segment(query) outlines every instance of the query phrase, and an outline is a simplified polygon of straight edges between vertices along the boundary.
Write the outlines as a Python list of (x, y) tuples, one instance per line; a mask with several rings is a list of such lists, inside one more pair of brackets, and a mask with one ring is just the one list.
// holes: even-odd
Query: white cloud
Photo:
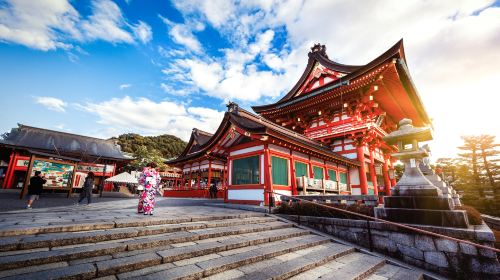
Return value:
[(65, 112), (65, 108), (67, 107), (67, 103), (60, 99), (53, 97), (35, 97), (35, 103), (40, 104), (46, 107), (47, 109), (60, 112)]
[(152, 38), (152, 30), (151, 26), (146, 23), (142, 21), (140, 21), (135, 26), (134, 24), (132, 28), (136, 37), (144, 44), (148, 43)]
[(197, 0), (192, 1), (175, 1), (174, 3), (175, 7), (185, 13), (201, 12), (212, 25), (216, 27), (219, 27), (225, 23), (232, 15), (234, 16), (235, 9), (235, 5), (232, 1), (220, 0), (209, 1)]
[(64, 42), (67, 36), (78, 39), (82, 37), (77, 27), (79, 19), (79, 14), (67, 0), (57, 1), (46, 0), (34, 1), (11, 0), (0, 6), (0, 40), (10, 42), (45, 51), (60, 48), (66, 49), (71, 46)]
[(99, 39), (115, 43), (123, 42), (128, 43), (132, 43), (134, 40), (131, 34), (122, 28), (127, 24), (117, 4), (109, 0), (96, 0), (92, 2), (92, 9), (93, 13), (87, 20), (82, 23), (82, 28), (90, 39)]
[(145, 135), (172, 134), (188, 141), (193, 126), (204, 130), (214, 132), (222, 119), (224, 113), (212, 109), (200, 107), (186, 107), (183, 105), (167, 101), (156, 102), (146, 98), (131, 99), (133, 98), (126, 96), (122, 98), (114, 98), (106, 101), (95, 103), (89, 102), (79, 107), (99, 117), (98, 123), (108, 126), (113, 127), (112, 135), (103, 135), (106, 137), (115, 136), (119, 133), (135, 132)]
[[(133, 43), (137, 40), (146, 43), (152, 39), (152, 31), (150, 26), (142, 21), (135, 24), (130, 24), (123, 15), (117, 4), (110, 0), (92, 0), (91, 5), (91, 14), (86, 18), (82, 18), (78, 11), (74, 8), (68, 0), (39, 0), (35, 1), (21, 0), (7, 0), (5, 4), (0, 5), (0, 41), (13, 43), (44, 51), (59, 49), (71, 50), (77, 44), (95, 40), (102, 40), (114, 43)], [(70, 54), (70, 59), (75, 60), (75, 54)]]
[(199, 23), (193, 23), (189, 25), (187, 24), (179, 24), (175, 23), (164, 17), (159, 16), (169, 29), (169, 34), (172, 38), (175, 43), (182, 45), (195, 52), (199, 54), (202, 50), (201, 44), (198, 40), (193, 33), (193, 29), (199, 31), (203, 30), (204, 26)]
[(133, 85), (129, 84), (121, 84), (119, 87), (120, 90), (123, 90), (131, 87)]

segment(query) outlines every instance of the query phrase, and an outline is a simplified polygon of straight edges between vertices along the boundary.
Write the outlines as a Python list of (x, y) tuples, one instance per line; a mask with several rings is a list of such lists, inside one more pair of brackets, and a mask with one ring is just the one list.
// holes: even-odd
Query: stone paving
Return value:
[(329, 237), (315, 233), (274, 216), (244, 210), (213, 207), (206, 204), (218, 202), (201, 199), (183, 199), (159, 198), (154, 216), (139, 215), (135, 212), (137, 199), (115, 199), (84, 206), (68, 205), (64, 206), (6, 211), (0, 213), (0, 279), (92, 279), (96, 278), (113, 279), (283, 279), (294, 277), (298, 279), (423, 279), (421, 273), (391, 264), (383, 258), (362, 253), (352, 247), (334, 242)]

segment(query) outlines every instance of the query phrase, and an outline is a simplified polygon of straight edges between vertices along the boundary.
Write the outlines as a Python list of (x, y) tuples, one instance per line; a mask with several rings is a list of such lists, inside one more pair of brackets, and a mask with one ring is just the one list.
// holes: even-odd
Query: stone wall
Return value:
[[(300, 224), (305, 225), (347, 241), (357, 244), (366, 248), (370, 248), (370, 238), (373, 250), (395, 258), (412, 265), (450, 277), (470, 279), (484, 278), (484, 279), (500, 277), (500, 265), (495, 252), (484, 249), (478, 249), (474, 246), (440, 238), (408, 231), (394, 226), (379, 222), (369, 222), (371, 235), (368, 234), (368, 222), (361, 220), (300, 216)], [(434, 227), (430, 226), (416, 226), (419, 228), (445, 235), (489, 246), (494, 246), (495, 238), (491, 230), (484, 224), (480, 226), (474, 226), (468, 229)], [(278, 215), (284, 218), (297, 222), (297, 215)]]
[[(484, 221), (491, 229), (500, 230), (500, 218), (498, 217), (487, 215), (482, 214), (481, 217)], [(498, 240), (497, 241), (498, 243)]]

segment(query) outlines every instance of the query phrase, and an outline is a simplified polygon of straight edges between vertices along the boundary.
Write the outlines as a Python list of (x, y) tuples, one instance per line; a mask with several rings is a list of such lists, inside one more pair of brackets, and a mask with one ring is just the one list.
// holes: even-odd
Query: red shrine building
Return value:
[(288, 195), (307, 194), (361, 194), (390, 195), (390, 187), (395, 185), (393, 167), (394, 159), (388, 156), (398, 148), (387, 144), (381, 138), (396, 129), (398, 121), (404, 118), (410, 118), (416, 126), (431, 126), (431, 122), (409, 73), (402, 40), (381, 55), (365, 65), (344, 65), (328, 59), (325, 45), (315, 44), (309, 53), (306, 69), (294, 87), (276, 103), (252, 107), (255, 113), (239, 108), (237, 104), (230, 103), (221, 124), (214, 135), (194, 128), (186, 149), (178, 158), (167, 163), (182, 169), (182, 177), (169, 195), (176, 196), (205, 196), (208, 186), (216, 185), (227, 202), (251, 204), (267, 204), (269, 199), (265, 191)]
[[(8, 133), (4, 139), (0, 139), (0, 180), (2, 189), (21, 189), (33, 174), (27, 174), (39, 169), (47, 178), (47, 183), (43, 189), (49, 191), (71, 191), (82, 188), (84, 180), (88, 172), (92, 171), (95, 175), (95, 185), (104, 187), (104, 191), (112, 191), (112, 184), (104, 184), (105, 178), (114, 176), (117, 170), (131, 161), (132, 157), (125, 155), (117, 143), (111, 139), (106, 140), (97, 138), (40, 128), (20, 124)], [(36, 161), (40, 166), (31, 164)]]

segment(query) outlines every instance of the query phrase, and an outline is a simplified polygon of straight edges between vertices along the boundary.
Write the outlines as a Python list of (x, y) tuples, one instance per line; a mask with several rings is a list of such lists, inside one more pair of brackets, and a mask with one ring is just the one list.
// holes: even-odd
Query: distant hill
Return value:
[(146, 136), (142, 136), (138, 134), (130, 133), (117, 136), (119, 137), (114, 137), (114, 139), (118, 140), (118, 144), (120, 145), (123, 152), (131, 153), (135, 153), (140, 146), (144, 146), (150, 151), (158, 151), (166, 159), (177, 157), (184, 149), (186, 147), (187, 143), (177, 137), (172, 135)]

